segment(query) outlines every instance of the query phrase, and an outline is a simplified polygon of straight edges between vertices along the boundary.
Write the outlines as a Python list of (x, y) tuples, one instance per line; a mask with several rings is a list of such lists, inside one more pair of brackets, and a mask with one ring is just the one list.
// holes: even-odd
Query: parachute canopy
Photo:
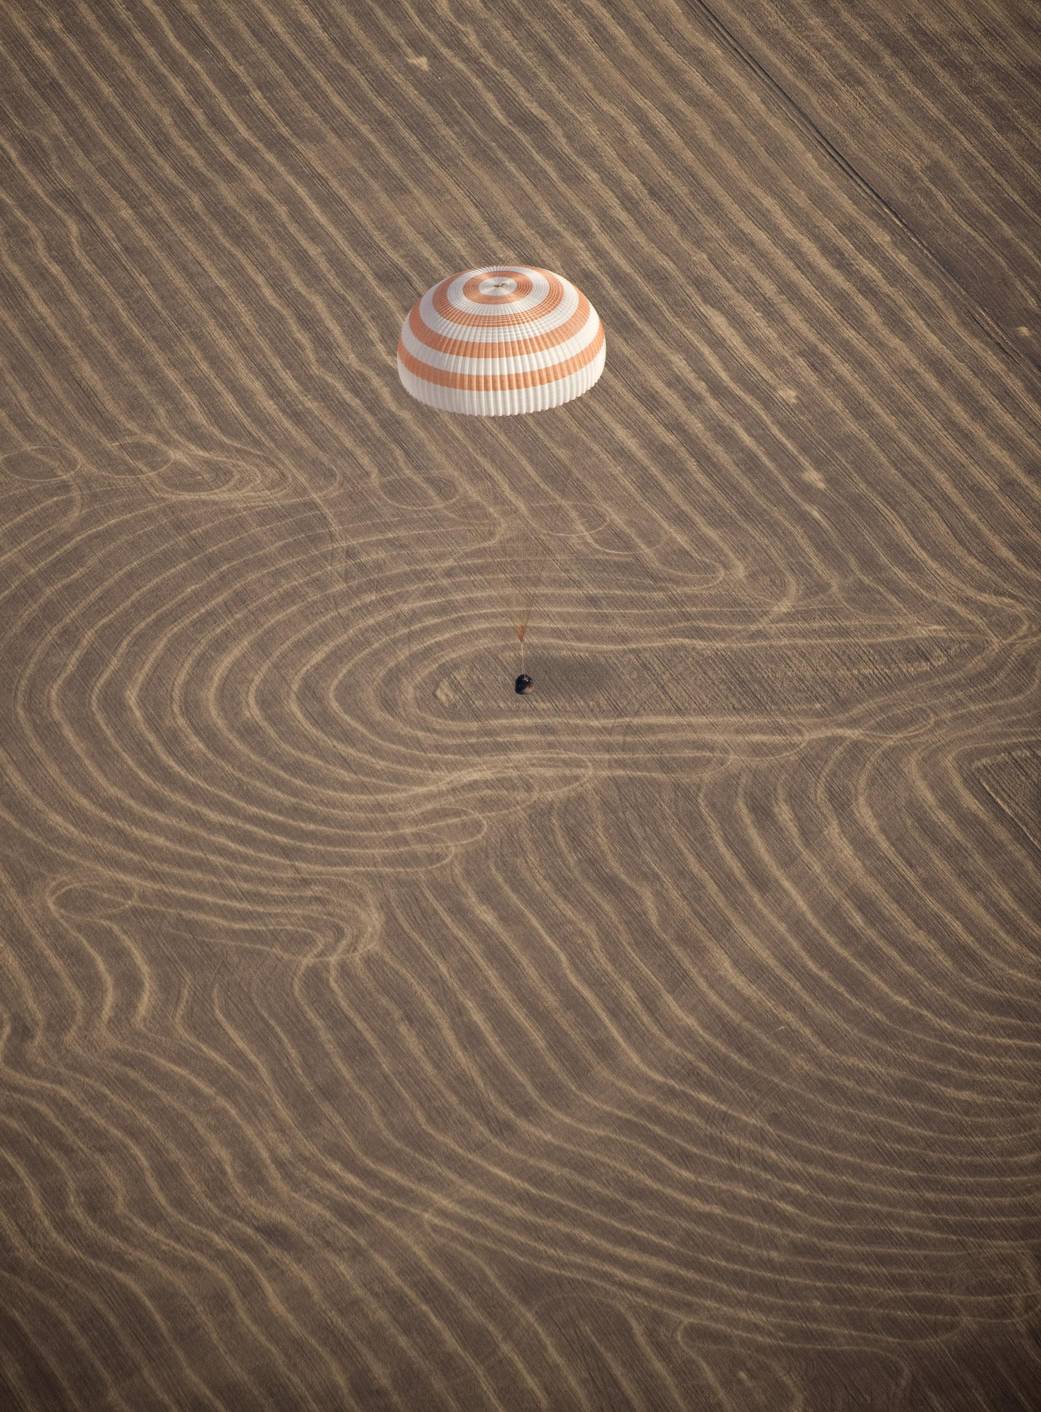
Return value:
[(600, 318), (585, 296), (565, 278), (534, 266), (514, 265), (481, 267), (453, 274), (428, 290), (412, 308), (403, 325), (396, 357), (401, 384), (421, 403), (446, 411), (483, 416), (533, 412), (561, 405), (589, 390), (600, 377), (605, 361), (605, 336)]

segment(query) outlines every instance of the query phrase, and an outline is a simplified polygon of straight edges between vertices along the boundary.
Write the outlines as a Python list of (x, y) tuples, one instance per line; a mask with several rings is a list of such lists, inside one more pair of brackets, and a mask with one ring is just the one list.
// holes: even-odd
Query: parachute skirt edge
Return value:
[(493, 416), (516, 415), (550, 409), (575, 399), (591, 389), (601, 376), (606, 362), (606, 339), (592, 360), (572, 374), (554, 381), (531, 386), (488, 391), (473, 391), (463, 388), (444, 386), (416, 376), (397, 358), (397, 367), (400, 380), (406, 391), (421, 404), (443, 411), (466, 415)]

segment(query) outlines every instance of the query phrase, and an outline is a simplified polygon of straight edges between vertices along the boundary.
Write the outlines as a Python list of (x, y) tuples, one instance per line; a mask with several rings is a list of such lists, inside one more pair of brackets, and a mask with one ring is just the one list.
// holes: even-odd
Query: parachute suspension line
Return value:
[(523, 650), (523, 646), (533, 609), (536, 595), (545, 571), (544, 566), (535, 584), (525, 593), (524, 598), (518, 606), (519, 610), (519, 620), (515, 624), (515, 629)]
[[(536, 535), (540, 551), (537, 572), (518, 605), (520, 619), (515, 625), (518, 637), (522, 645), (522, 660), (524, 639), (537, 598), (550, 565), (560, 559), (561, 552), (549, 546), (541, 535)], [(576, 465), (572, 462), (567, 472), (557, 499), (562, 503), (568, 504), (576, 473)]]
[(523, 641), (533, 610), (536, 598), (540, 589), (554, 553), (546, 546), (544, 541), (539, 538), (538, 542), (542, 551), (538, 563), (538, 570), (532, 582), (526, 588), (518, 607), (520, 615), (519, 620), (515, 625), (519, 640)]

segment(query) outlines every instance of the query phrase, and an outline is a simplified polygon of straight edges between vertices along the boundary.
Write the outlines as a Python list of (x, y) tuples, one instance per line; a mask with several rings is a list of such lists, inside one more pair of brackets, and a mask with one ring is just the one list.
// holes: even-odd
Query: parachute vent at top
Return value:
[(598, 314), (580, 290), (563, 277), (536, 267), (512, 265), (481, 267), (450, 276), (428, 290), (412, 308), (403, 325), (397, 352), (398, 375), (407, 391), (420, 402), (443, 411), (488, 416), (534, 412), (564, 404), (586, 392), (598, 381), (605, 363), (605, 334)]

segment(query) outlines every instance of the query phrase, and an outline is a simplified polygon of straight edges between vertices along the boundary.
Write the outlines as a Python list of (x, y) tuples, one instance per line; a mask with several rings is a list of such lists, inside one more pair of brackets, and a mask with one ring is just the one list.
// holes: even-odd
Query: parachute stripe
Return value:
[(557, 276), (538, 270), (522, 271), (519, 267), (511, 271), (511, 277), (523, 277), (531, 287), (522, 297), (502, 296), (485, 303), (469, 300), (464, 292), (471, 277), (475, 274), (490, 281), (496, 273), (505, 275), (504, 271), (470, 271), (450, 277), (430, 291), (432, 303), (437, 315), (447, 323), (465, 326), (508, 327), (515, 324), (522, 313), (533, 320), (552, 314), (558, 307), (569, 290), (578, 292)]
[[(551, 355), (557, 350), (575, 351), (567, 346), (585, 347), (599, 324), (584, 296), (580, 296), (580, 306), (571, 317), (548, 333), (530, 333), (521, 338), (488, 341), (466, 340), (435, 333), (423, 320), (417, 308), (412, 309), (402, 331), (402, 340), (417, 358), (444, 367), (443, 359), (449, 357), (471, 360), (483, 360), (500, 364), (506, 358), (524, 358), (536, 353)], [(424, 349), (429, 349), (432, 356), (427, 356)]]
[(426, 327), (462, 341), (495, 341), (507, 343), (517, 338), (521, 333), (525, 336), (550, 333), (573, 316), (582, 297), (573, 285), (562, 290), (562, 297), (546, 312), (544, 304), (540, 304), (538, 292), (513, 307), (508, 318), (494, 317), (486, 312), (483, 316), (471, 314), (467, 323), (461, 323), (443, 318), (435, 303), (436, 287), (421, 298), (416, 307), (419, 319)]
[[(605, 345), (601, 343), (600, 349), (591, 362), (572, 375), (534, 388), (502, 388), (490, 391), (462, 391), (414, 376), (399, 360), (399, 377), (407, 391), (420, 402), (438, 410), (488, 416), (520, 414), (559, 406), (583, 394), (597, 382), (602, 372), (605, 358)], [(532, 396), (538, 396), (540, 400), (533, 407)]]
[[(419, 359), (410, 352), (403, 339), (398, 348), (398, 359), (415, 377), (447, 387), (471, 391), (487, 391), (499, 389), (529, 388), (562, 380), (593, 361), (605, 341), (603, 327), (598, 326), (592, 339), (581, 352), (543, 367), (514, 369), (518, 359), (506, 359), (501, 362), (515, 370), (498, 373), (482, 373), (439, 367)], [(488, 363), (500, 360), (481, 360)]]

